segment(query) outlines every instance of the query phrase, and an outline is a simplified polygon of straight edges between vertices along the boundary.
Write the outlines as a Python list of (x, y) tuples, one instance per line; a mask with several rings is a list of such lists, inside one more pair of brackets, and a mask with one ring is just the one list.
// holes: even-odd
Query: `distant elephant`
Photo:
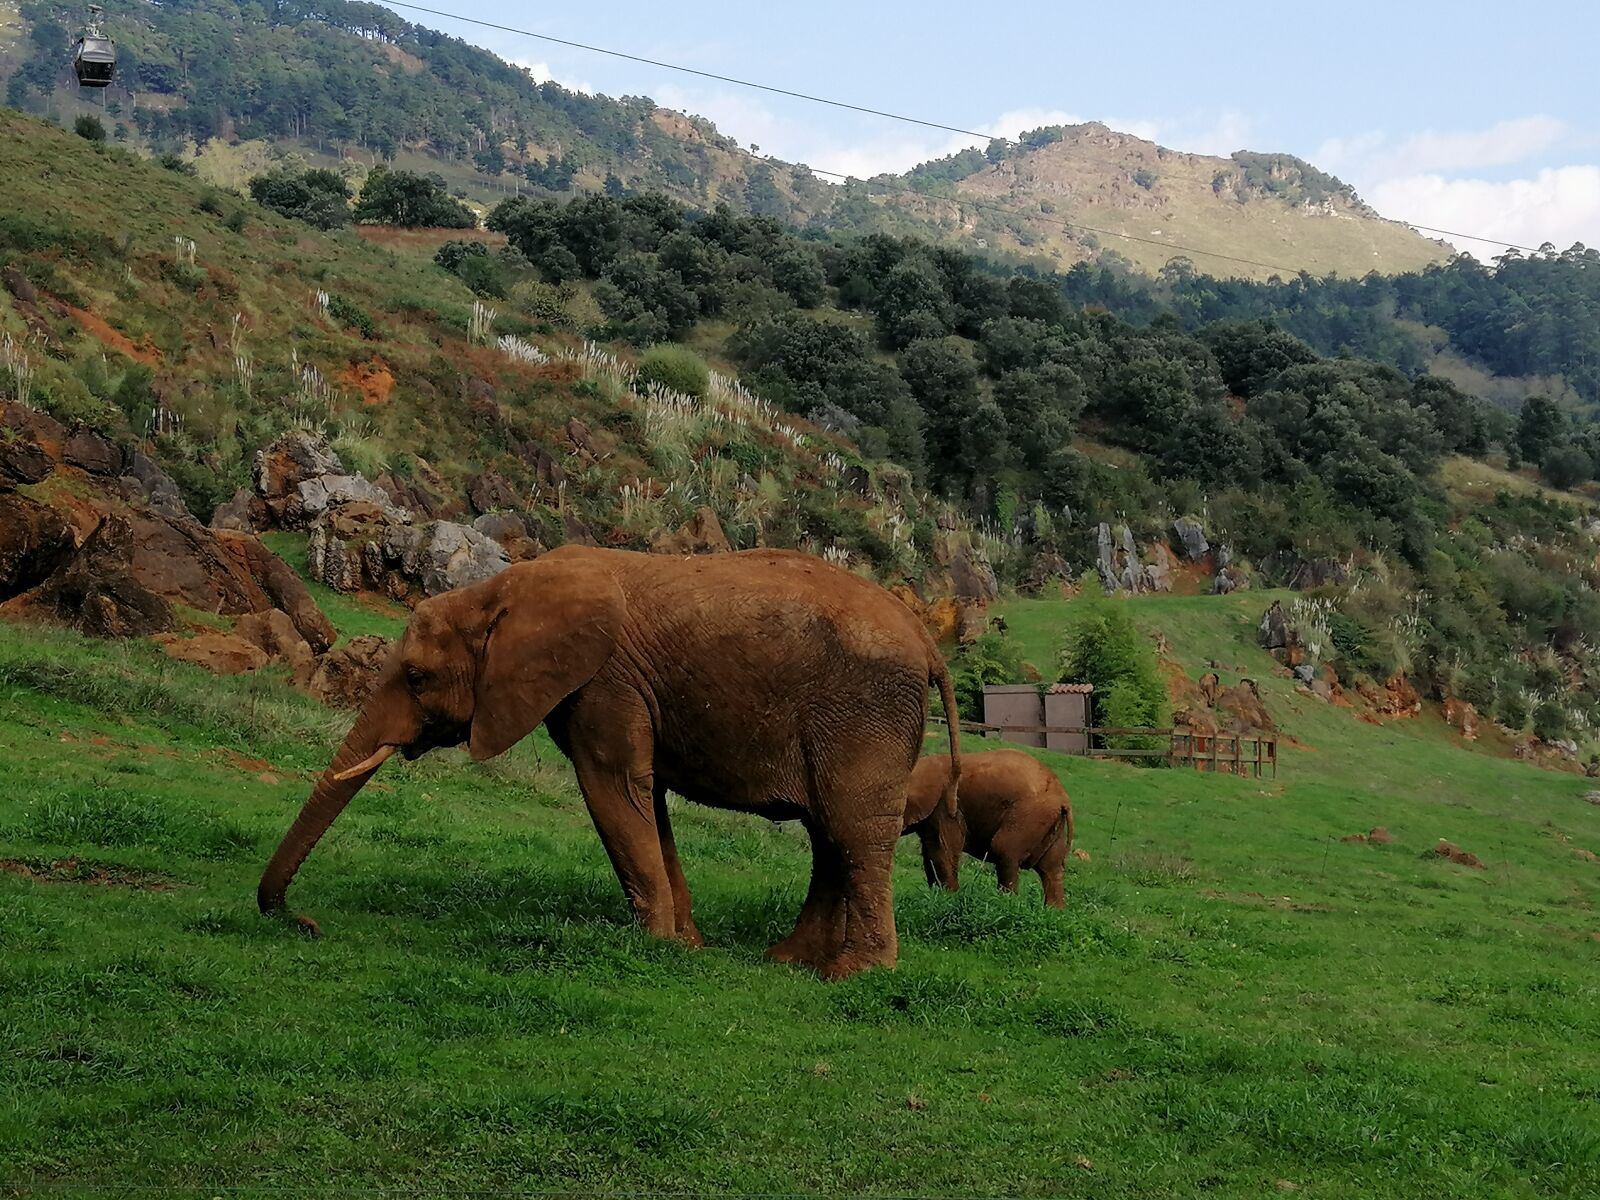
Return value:
[[(498, 756), (543, 723), (573, 766), (589, 812), (641, 927), (656, 935), (702, 945), (664, 802), (669, 789), (694, 802), (804, 823), (814, 852), (810, 888), (793, 933), (768, 952), (776, 960), (809, 964), (829, 979), (897, 961), (890, 872), (911, 772), (922, 743), (932, 682), (950, 713), (956, 709), (944, 663), (922, 624), (903, 603), (872, 583), (803, 553), (761, 550), (684, 558), (570, 546), (419, 604), (379, 683), (262, 875), (257, 900), (263, 913), (283, 911), (287, 887), (312, 848), (367, 779), (397, 750), (411, 760), (433, 748), (466, 744), (475, 761)], [(941, 810), (953, 826), (959, 755), (953, 730)]]
[(1070, 798), (1053, 772), (1036, 758), (1015, 749), (968, 755), (961, 768), (958, 808), (959, 837), (944, 836), (939, 829), (942, 782), (952, 769), (948, 755), (927, 756), (917, 762), (908, 791), (903, 832), (920, 836), (928, 885), (958, 890), (961, 853), (994, 862), (1001, 891), (1016, 893), (1020, 870), (1034, 870), (1042, 882), (1046, 905), (1064, 908), (1063, 865), (1071, 853), (1074, 830)]

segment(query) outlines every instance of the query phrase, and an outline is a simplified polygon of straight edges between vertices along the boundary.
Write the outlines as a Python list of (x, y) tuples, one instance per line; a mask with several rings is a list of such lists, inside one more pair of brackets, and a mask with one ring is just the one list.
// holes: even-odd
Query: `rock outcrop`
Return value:
[(175, 620), (169, 602), (137, 580), (133, 567), (135, 543), (132, 527), (126, 518), (114, 516), (103, 521), (61, 567), (34, 588), (0, 605), (0, 616), (16, 619), (42, 619), (61, 623), (93, 636), (112, 638), (143, 637), (171, 629)]
[(70, 557), (75, 548), (70, 525), (55, 509), (14, 493), (0, 493), (0, 600), (14, 596), (41, 583)]
[(357, 708), (363, 703), (388, 664), (392, 644), (382, 637), (364, 636), (355, 638), (296, 670), (293, 677), (294, 684), (325, 704), (343, 708)]
[(713, 509), (703, 506), (696, 510), (688, 522), (673, 533), (662, 532), (652, 541), (650, 549), (653, 554), (686, 555), (729, 552), (732, 548)]
[(262, 649), (235, 634), (205, 629), (189, 638), (175, 633), (160, 633), (154, 639), (169, 657), (198, 666), (219, 675), (236, 675), (253, 671), (267, 664), (269, 657)]
[(1196, 518), (1185, 516), (1174, 520), (1173, 530), (1179, 549), (1188, 562), (1199, 562), (1209, 553), (1211, 548), (1201, 523)]
[(413, 526), (408, 515), (367, 502), (355, 502), (330, 508), (311, 525), (308, 543), (308, 570), (312, 577), (338, 591), (374, 590), (398, 600), (419, 599), (492, 577), (512, 562), (500, 543), (474, 528), (447, 521), (431, 521)]

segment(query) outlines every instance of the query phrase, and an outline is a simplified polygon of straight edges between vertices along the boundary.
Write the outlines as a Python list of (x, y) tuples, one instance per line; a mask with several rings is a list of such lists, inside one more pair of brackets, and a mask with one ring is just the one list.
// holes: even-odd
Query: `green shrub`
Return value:
[(88, 113), (79, 115), (75, 120), (73, 128), (77, 135), (91, 142), (104, 142), (107, 137), (106, 129), (98, 116)]
[(1535, 709), (1532, 715), (1533, 732), (1543, 742), (1553, 742), (1568, 739), (1571, 735), (1571, 727), (1566, 710), (1554, 698), (1542, 702)]
[(370, 316), (362, 309), (338, 295), (334, 295), (329, 298), (328, 315), (341, 327), (355, 329), (365, 339), (371, 340), (377, 337), (377, 330)]
[(981, 635), (976, 641), (960, 650), (951, 663), (950, 672), (958, 708), (962, 719), (981, 722), (983, 715), (983, 694), (985, 686), (1020, 683), (1024, 678), (1024, 668), (1021, 650), (1012, 640), (1000, 632), (991, 630)]
[(709, 388), (709, 370), (703, 359), (691, 349), (677, 345), (662, 345), (651, 348), (643, 357), (636, 375), (637, 386), (644, 387), (656, 384), (674, 391), (699, 398), (704, 396)]
[[(1100, 724), (1116, 727), (1162, 727), (1171, 719), (1169, 701), (1151, 641), (1140, 632), (1123, 607), (1108, 599), (1093, 581), (1086, 583), (1082, 597), (1068, 606), (1067, 624), (1060, 651), (1061, 681), (1094, 684), (1096, 717)], [(1106, 738), (1111, 748), (1157, 748), (1160, 740), (1130, 735)]]

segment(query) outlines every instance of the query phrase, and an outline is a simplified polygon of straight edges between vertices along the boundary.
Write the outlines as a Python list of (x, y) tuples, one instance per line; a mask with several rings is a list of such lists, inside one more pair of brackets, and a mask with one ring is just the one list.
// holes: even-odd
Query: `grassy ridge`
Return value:
[[(1029, 879), (1021, 903), (1004, 903), (978, 865), (955, 898), (923, 889), (913, 846), (902, 846), (897, 878), (902, 967), (830, 987), (760, 959), (799, 908), (807, 857), (797, 831), (705, 809), (676, 809), (680, 842), (710, 949), (695, 954), (636, 935), (564, 764), (542, 736), (485, 769), (452, 752), (383, 771), (308, 862), (292, 903), (322, 920), (327, 936), (314, 942), (253, 912), (254, 879), (340, 731), (336, 722), (274, 681), (221, 681), (141, 651), (0, 628), (0, 740), (14, 784), (0, 799), (0, 856), (35, 868), (71, 857), (161, 890), (51, 882), (0, 871), (0, 1181), (158, 1184), (180, 1195), (330, 1182), (451, 1192), (471, 1187), (1076, 1195), (1267, 1195), (1285, 1179), (1311, 1195), (1573, 1195), (1600, 1185), (1600, 1124), (1594, 1119), (1600, 869), (1572, 849), (1600, 849), (1600, 811), (1581, 802), (1582, 781), (1465, 753), (1422, 721), (1375, 730), (1336, 710), (1285, 711), (1246, 640), (1257, 598), (1141, 603), (1181, 656), (1216, 657), (1256, 673), (1306, 749), (1263, 783), (1052, 758), (1077, 802), (1079, 839), (1093, 857), (1069, 871), (1067, 913), (1046, 913)], [(1051, 645), (1052, 604), (1032, 602), (1007, 613), (1032, 646)], [(1418, 857), (1440, 835), (1484, 857), (1485, 873)], [(1336, 837), (1383, 822), (1399, 840), (1386, 848), (1338, 843)]]

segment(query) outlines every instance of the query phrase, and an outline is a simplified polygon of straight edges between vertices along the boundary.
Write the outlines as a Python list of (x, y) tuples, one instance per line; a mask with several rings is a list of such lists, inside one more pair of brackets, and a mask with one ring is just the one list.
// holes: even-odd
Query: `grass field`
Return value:
[[(322, 923), (320, 941), (255, 914), (256, 876), (341, 731), (340, 721), (269, 677), (222, 681), (135, 647), (0, 626), (0, 739), (11, 779), (0, 809), (0, 1194), (146, 1187), (164, 1196), (273, 1195), (334, 1185), (444, 1196), (503, 1190), (1076, 1196), (1586, 1196), (1600, 1190), (1600, 863), (1600, 809), (1583, 803), (1584, 782), (1459, 747), (1439, 721), (1371, 727), (1272, 678), (1250, 635), (1266, 596), (1140, 600), (1137, 611), (1192, 668), (1212, 659), (1261, 681), (1270, 706), (1305, 748), (1289, 751), (1275, 782), (1051, 758), (1075, 798), (1080, 845), (1092, 856), (1068, 871), (1066, 913), (1044, 911), (1033, 879), (1008, 903), (975, 863), (956, 897), (925, 890), (913, 844), (902, 845), (897, 882), (901, 967), (830, 986), (760, 957), (791, 921), (805, 888), (806, 852), (798, 831), (708, 809), (677, 809), (678, 837), (709, 949), (695, 953), (637, 935), (566, 768), (542, 734), (485, 768), (452, 751), (382, 771), (307, 862), (290, 902)], [(1006, 614), (1036, 662), (1048, 663), (1062, 602), (1019, 601)], [(1483, 872), (1421, 857), (1442, 836), (1479, 855)], [(349, 604), (332, 612), (348, 634), (393, 619)], [(1396, 837), (1388, 847), (1340, 843), (1340, 836), (1383, 823)]]

